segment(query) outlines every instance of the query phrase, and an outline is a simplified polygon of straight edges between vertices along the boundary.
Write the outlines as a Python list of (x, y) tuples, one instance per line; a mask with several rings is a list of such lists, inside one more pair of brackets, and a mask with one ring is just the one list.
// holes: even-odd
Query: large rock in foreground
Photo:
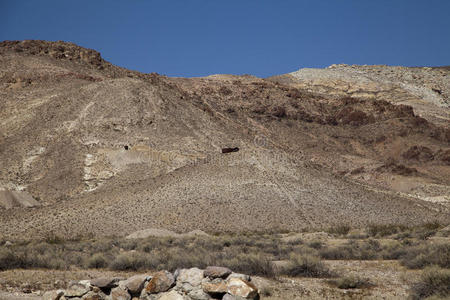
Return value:
[(209, 267), (203, 270), (197, 268), (183, 269), (179, 269), (173, 274), (165, 270), (157, 272), (151, 275), (144, 274), (136, 275), (123, 280), (115, 277), (103, 277), (91, 280), (92, 281), (84, 280), (72, 283), (67, 290), (48, 291), (43, 295), (43, 299), (52, 300), (68, 299), (97, 300), (180, 300), (241, 299), (259, 299), (258, 289), (251, 281), (250, 276), (243, 274), (232, 273), (228, 268), (218, 267)]

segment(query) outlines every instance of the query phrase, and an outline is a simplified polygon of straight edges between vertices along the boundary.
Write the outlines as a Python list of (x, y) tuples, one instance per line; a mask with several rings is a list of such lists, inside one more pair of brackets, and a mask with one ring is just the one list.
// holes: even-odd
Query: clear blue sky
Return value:
[(302, 67), (324, 67), (334, 63), (424, 66), (450, 65), (450, 0), (271, 0), (217, 0), (101, 1), (87, 0), (65, 1), (42, 1), (0, 0), (0, 40), (44, 39), (68, 41), (100, 51), (103, 57), (114, 64), (147, 73), (156, 72), (170, 76), (201, 76), (218, 73), (251, 74), (262, 77), (294, 71)]

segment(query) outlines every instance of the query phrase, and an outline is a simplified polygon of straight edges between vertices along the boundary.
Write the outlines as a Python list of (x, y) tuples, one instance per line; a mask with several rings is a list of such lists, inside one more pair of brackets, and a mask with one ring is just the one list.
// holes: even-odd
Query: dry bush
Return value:
[(307, 255), (292, 254), (289, 261), (289, 265), (281, 270), (282, 274), (292, 276), (315, 277), (328, 277), (333, 276), (331, 272), (320, 260), (317, 256)]
[(101, 253), (97, 253), (88, 258), (85, 264), (87, 268), (103, 268), (107, 267), (108, 263), (108, 261), (105, 255)]
[(337, 235), (347, 235), (351, 229), (352, 228), (348, 225), (344, 224), (340, 224), (328, 228), (326, 231), (327, 232), (330, 234)]
[(353, 259), (364, 260), (371, 260), (379, 258), (380, 245), (378, 241), (370, 239), (361, 241), (351, 240), (345, 244), (341, 246), (329, 248), (320, 249), (319, 253), (321, 257), (325, 259), (336, 260), (349, 260)]
[(377, 237), (383, 237), (395, 234), (406, 229), (404, 228), (406, 227), (393, 224), (373, 224), (368, 227), (368, 232), (370, 236)]
[(6, 270), (14, 268), (17, 268), (21, 266), (21, 263), (19, 259), (10, 249), (9, 249), (4, 248), (0, 249), (0, 270)]
[(435, 300), (440, 298), (447, 299), (450, 297), (450, 269), (443, 269), (436, 267), (431, 267), (424, 270), (421, 276), (420, 281), (414, 284), (411, 289), (413, 299), (422, 299), (430, 297), (434, 297)]
[(341, 289), (353, 289), (358, 288), (358, 289), (371, 287), (374, 285), (368, 279), (357, 276), (352, 275), (350, 276), (345, 276), (336, 280), (332, 280), (328, 281), (328, 283)]
[(402, 256), (400, 256), (401, 260), (401, 264), (409, 268), (414, 269), (420, 269), (432, 265), (436, 265), (443, 268), (450, 268), (450, 244), (431, 244), (429, 245), (420, 245), (407, 248)]
[(236, 272), (255, 275), (259, 275), (268, 277), (272, 277), (275, 275), (273, 266), (270, 259), (267, 255), (261, 254), (255, 254), (239, 254), (235, 256), (231, 256), (217, 259), (215, 264), (227, 267)]
[(139, 253), (133, 252), (129, 253), (124, 253), (120, 254), (110, 263), (109, 268), (113, 270), (134, 270), (134, 271), (150, 269), (147, 261), (151, 261), (148, 254)]

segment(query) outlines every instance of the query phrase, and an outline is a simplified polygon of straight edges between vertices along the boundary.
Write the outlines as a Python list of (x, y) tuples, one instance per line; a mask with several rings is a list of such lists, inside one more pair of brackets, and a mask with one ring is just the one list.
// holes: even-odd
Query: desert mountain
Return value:
[[(64, 236), (85, 235), (126, 235), (143, 228), (158, 228), (185, 232), (196, 229), (208, 231), (290, 230), (344, 223), (359, 226), (375, 223), (416, 224), (436, 220), (447, 223), (450, 218), (450, 137), (449, 119), (450, 71), (445, 68), (412, 68), (377, 66), (335, 66), (324, 70), (303, 69), (293, 73), (264, 79), (251, 76), (215, 75), (202, 78), (170, 78), (156, 74), (144, 74), (123, 69), (103, 60), (98, 52), (65, 42), (24, 41), (0, 43), (0, 191), (0, 237), (35, 237), (53, 233)], [(222, 153), (222, 148), (239, 148), (238, 152)]]

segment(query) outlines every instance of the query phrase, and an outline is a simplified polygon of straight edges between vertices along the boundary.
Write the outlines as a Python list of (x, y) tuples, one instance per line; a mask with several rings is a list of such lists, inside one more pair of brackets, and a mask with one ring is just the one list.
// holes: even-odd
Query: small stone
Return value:
[(225, 278), (231, 274), (232, 272), (229, 268), (223, 267), (212, 266), (208, 266), (204, 271), (204, 275), (205, 277), (214, 278)]
[(231, 273), (227, 278), (227, 280), (230, 280), (232, 278), (237, 278), (247, 281), (251, 281), (251, 277), (249, 275), (237, 273)]
[(11, 246), (14, 244), (12, 242), (8, 241), (7, 240), (4, 244), (4, 246), (8, 246), (6, 247)]
[(43, 294), (42, 297), (43, 300), (58, 300), (64, 295), (64, 291), (60, 290), (55, 290), (57, 291), (48, 291)]
[(131, 296), (126, 289), (124, 289), (120, 287), (116, 287), (111, 290), (110, 299), (113, 300), (131, 300)]
[(102, 277), (91, 280), (90, 283), (93, 287), (94, 286), (98, 287), (102, 289), (110, 289), (118, 286), (118, 282), (120, 281), (120, 278), (114, 277)]
[(231, 295), (245, 298), (246, 299), (255, 299), (258, 295), (258, 289), (251, 283), (247, 281), (237, 278), (232, 278), (228, 281), (227, 288), (227, 292)]
[(164, 292), (171, 288), (173, 286), (174, 282), (174, 277), (170, 272), (166, 271), (162, 271), (155, 273), (150, 281), (148, 282), (143, 291), (144, 292), (148, 294), (152, 294), (157, 293)]

